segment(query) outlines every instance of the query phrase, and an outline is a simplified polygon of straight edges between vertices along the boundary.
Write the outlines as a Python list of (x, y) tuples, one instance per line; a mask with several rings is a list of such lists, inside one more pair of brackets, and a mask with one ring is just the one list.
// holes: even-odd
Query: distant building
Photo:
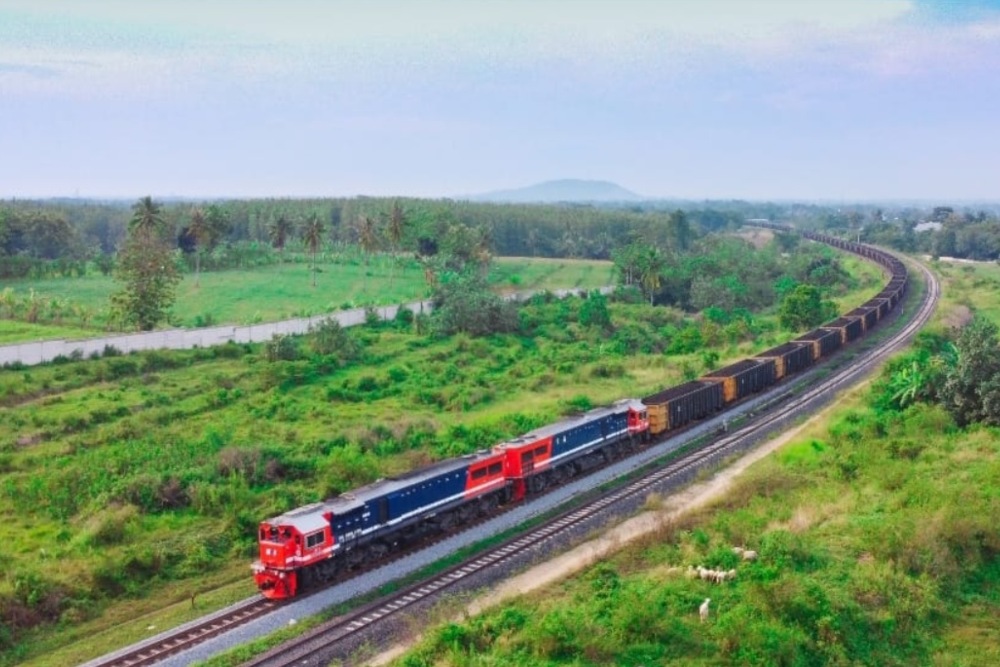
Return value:
[(924, 221), (926, 222), (921, 222), (914, 226), (914, 232), (918, 233), (928, 231), (938, 231), (942, 228), (943, 224), (939, 222), (929, 221)]

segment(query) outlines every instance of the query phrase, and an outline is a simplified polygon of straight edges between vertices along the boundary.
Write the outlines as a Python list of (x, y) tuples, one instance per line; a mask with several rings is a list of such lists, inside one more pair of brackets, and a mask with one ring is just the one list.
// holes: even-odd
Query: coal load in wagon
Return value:
[(869, 306), (863, 305), (846, 313), (846, 317), (857, 317), (861, 319), (864, 333), (870, 330), (877, 324), (878, 317), (877, 308)]
[(697, 380), (661, 391), (642, 400), (647, 407), (651, 434), (655, 435), (662, 432), (682, 427), (691, 421), (701, 419), (716, 411), (720, 410), (724, 405), (721, 382)]
[(841, 336), (841, 343), (845, 344), (859, 338), (863, 332), (863, 323), (860, 317), (848, 317), (844, 316), (823, 325), (822, 328), (839, 331)]
[(875, 309), (878, 321), (882, 320), (888, 313), (890, 309), (890, 304), (888, 299), (880, 297), (874, 297), (864, 304), (862, 307), (867, 307)]
[(814, 361), (828, 356), (841, 347), (841, 336), (839, 331), (820, 328), (801, 335), (794, 342), (810, 343), (813, 347), (813, 355)]
[(723, 386), (723, 398), (727, 404), (740, 399), (769, 387), (775, 383), (775, 363), (772, 359), (765, 360), (747, 359), (709, 373), (704, 379), (716, 379), (721, 381)]
[(804, 342), (789, 342), (755, 355), (759, 359), (773, 359), (775, 363), (775, 376), (777, 380), (798, 372), (812, 364), (814, 360), (812, 344)]

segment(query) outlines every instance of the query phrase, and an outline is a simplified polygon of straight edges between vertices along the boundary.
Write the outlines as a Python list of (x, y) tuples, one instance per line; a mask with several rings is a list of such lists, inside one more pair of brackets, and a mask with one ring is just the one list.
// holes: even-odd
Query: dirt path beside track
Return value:
[[(459, 617), (476, 615), (507, 600), (535, 591), (581, 571), (634, 541), (657, 530), (687, 513), (702, 508), (723, 497), (731, 487), (735, 479), (757, 461), (769, 455), (786, 444), (801, 437), (810, 429), (823, 422), (840, 402), (835, 402), (801, 424), (762, 444), (705, 480), (691, 485), (675, 494), (665, 497), (659, 509), (644, 512), (615, 526), (599, 537), (588, 541), (563, 554), (523, 572), (470, 602)], [(419, 636), (406, 643), (394, 646), (378, 654), (363, 664), (372, 667), (381, 666), (402, 655), (419, 640)], [(867, 381), (851, 389), (847, 394), (853, 394), (868, 387)]]

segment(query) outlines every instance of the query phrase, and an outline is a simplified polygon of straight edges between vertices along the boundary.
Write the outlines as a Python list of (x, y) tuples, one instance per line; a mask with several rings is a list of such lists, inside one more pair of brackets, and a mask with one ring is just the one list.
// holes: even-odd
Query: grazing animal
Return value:
[(748, 561), (754, 561), (757, 559), (758, 555), (756, 551), (749, 550), (745, 550), (742, 554), (743, 560)]
[(700, 621), (704, 622), (708, 619), (709, 613), (710, 598), (706, 598), (699, 608), (699, 613)]

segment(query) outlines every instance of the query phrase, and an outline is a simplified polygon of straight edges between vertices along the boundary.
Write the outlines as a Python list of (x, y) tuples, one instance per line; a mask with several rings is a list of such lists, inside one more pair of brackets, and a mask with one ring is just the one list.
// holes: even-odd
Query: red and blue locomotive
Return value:
[(450, 529), (493, 512), (496, 508), (566, 480), (624, 454), (649, 431), (646, 408), (640, 401), (629, 399), (539, 428), (528, 434), (495, 446), (493, 450), (436, 463), (398, 478), (381, 480), (324, 502), (303, 506), (262, 523), (259, 530), (260, 559), (253, 566), (256, 583), (264, 596), (275, 599), (289, 598), (316, 582), (332, 580), (339, 573), (379, 559), (426, 534)]

